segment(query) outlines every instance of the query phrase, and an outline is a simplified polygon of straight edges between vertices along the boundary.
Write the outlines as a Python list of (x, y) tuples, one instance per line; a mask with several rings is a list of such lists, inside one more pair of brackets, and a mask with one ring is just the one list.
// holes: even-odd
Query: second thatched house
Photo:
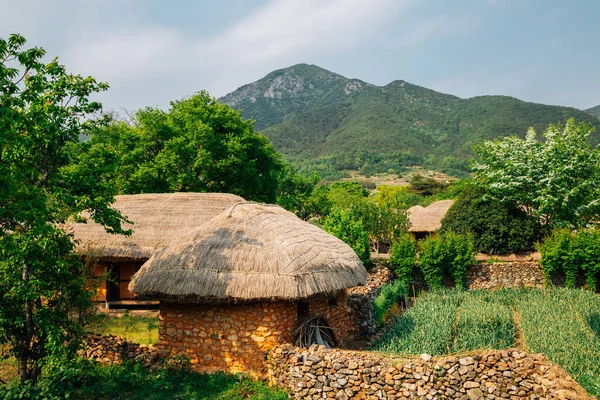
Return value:
[(245, 202), (234, 205), (199, 228), (156, 252), (134, 276), (129, 286), (130, 290), (147, 299), (160, 300), (159, 350), (163, 356), (186, 355), (200, 371), (222, 370), (260, 375), (264, 373), (264, 355), (277, 344), (299, 341), (332, 345), (343, 342), (354, 328), (346, 302), (344, 289), (365, 283), (367, 272), (353, 250), (342, 241), (279, 207)]
[(77, 252), (94, 265), (96, 276), (106, 276), (99, 285), (96, 299), (113, 306), (137, 305), (136, 295), (127, 288), (132, 277), (155, 252), (186, 234), (194, 231), (215, 216), (234, 204), (245, 200), (241, 197), (230, 194), (214, 193), (171, 193), (167, 194), (144, 194), (116, 196), (113, 206), (134, 223), (126, 224), (123, 229), (132, 229), (134, 233), (130, 236), (108, 234), (101, 225), (93, 222), (68, 224), (66, 228), (78, 241)]
[(410, 226), (409, 231), (417, 240), (433, 234), (441, 228), (441, 222), (454, 202), (454, 200), (441, 200), (433, 203), (426, 207), (423, 207), (418, 205), (413, 207), (408, 210), (408, 215), (411, 226)]

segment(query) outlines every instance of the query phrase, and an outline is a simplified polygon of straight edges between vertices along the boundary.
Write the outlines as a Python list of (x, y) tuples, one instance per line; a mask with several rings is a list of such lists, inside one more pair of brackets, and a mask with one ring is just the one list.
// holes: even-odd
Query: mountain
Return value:
[[(573, 108), (530, 103), (506, 96), (482, 96), (466, 99), (438, 92), (400, 80), (394, 81), (384, 86), (376, 86), (357, 79), (350, 79), (313, 65), (300, 64), (287, 68), (278, 70), (253, 83), (243, 86), (220, 99), (234, 108), (242, 110), (244, 117), (256, 120), (255, 127), (271, 139), (275, 147), (303, 172), (319, 171), (323, 177), (338, 178), (347, 170), (358, 170), (366, 175), (381, 172), (403, 173), (405, 166), (418, 165), (456, 175), (462, 175), (467, 171), (473, 145), (485, 140), (515, 134), (523, 137), (531, 125), (540, 133), (549, 125), (573, 117), (577, 120), (591, 122), (600, 128), (600, 121), (587, 113)], [(600, 135), (593, 136), (594, 143), (598, 143)]]
[(584, 111), (591, 115), (599, 119), (600, 119), (600, 105), (599, 105), (597, 106), (596, 106), (586, 110)]

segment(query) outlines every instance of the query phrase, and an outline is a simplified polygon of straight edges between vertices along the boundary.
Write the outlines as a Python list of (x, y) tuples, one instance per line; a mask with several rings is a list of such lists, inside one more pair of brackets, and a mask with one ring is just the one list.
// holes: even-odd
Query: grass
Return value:
[(70, 367), (55, 371), (41, 380), (35, 388), (19, 386), (15, 383), (5, 386), (0, 385), (0, 398), (27, 398), (120, 400), (199, 399), (233, 400), (250, 399), (254, 400), (287, 399), (287, 394), (280, 390), (269, 388), (264, 382), (254, 381), (247, 377), (222, 373), (202, 374), (185, 369), (165, 368), (151, 371), (138, 365), (128, 364), (108, 367), (81, 360)]
[(106, 335), (113, 335), (121, 337), (129, 341), (142, 344), (156, 344), (158, 340), (158, 317), (140, 316), (136, 316), (126, 312), (120, 316), (104, 314), (97, 314), (91, 317), (87, 329), (91, 332)]
[[(487, 349), (498, 349), (514, 347), (518, 330), (522, 336), (518, 343), (523, 343), (526, 351), (546, 354), (550, 360), (560, 365), (570, 374), (591, 394), (600, 397), (600, 296), (591, 292), (578, 289), (557, 288), (524, 290), (505, 289), (496, 291), (465, 291), (455, 290), (424, 294), (416, 300), (415, 306), (406, 311), (382, 338), (373, 345), (372, 349), (400, 355), (417, 354), (425, 352), (434, 355), (439, 355)], [(517, 314), (519, 326), (515, 323)]]

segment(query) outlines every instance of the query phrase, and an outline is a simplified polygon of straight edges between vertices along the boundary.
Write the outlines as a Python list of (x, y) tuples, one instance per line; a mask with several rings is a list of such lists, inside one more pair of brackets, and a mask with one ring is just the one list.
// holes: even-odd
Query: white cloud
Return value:
[(434, 38), (445, 37), (450, 36), (465, 35), (470, 33), (479, 27), (481, 21), (476, 16), (467, 14), (443, 14), (420, 23), (402, 39), (402, 43), (407, 46), (417, 45), (417, 44), (428, 41)]

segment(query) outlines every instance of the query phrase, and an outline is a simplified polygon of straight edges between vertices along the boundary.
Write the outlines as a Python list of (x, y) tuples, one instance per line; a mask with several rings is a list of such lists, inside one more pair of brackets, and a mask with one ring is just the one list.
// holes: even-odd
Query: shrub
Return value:
[(323, 219), (322, 226), (324, 230), (339, 238), (351, 247), (356, 253), (362, 262), (366, 265), (370, 265), (370, 252), (368, 235), (363, 226), (362, 221), (353, 219), (353, 214), (347, 210), (333, 209), (329, 215)]
[(378, 296), (373, 301), (373, 306), (376, 322), (379, 324), (383, 323), (387, 314), (391, 311), (394, 306), (400, 303), (400, 301), (408, 295), (408, 290), (402, 281), (398, 280), (393, 282), (383, 285)]
[(491, 254), (515, 253), (533, 250), (536, 242), (540, 239), (541, 229), (539, 222), (513, 203), (505, 203), (488, 197), (486, 191), (479, 187), (469, 186), (462, 193), (450, 209), (442, 221), (441, 233), (449, 231), (473, 235), (476, 249), (481, 252)]
[(576, 286), (576, 282), (577, 274), (581, 272), (585, 274), (587, 284), (590, 290), (596, 290), (597, 281), (597, 275), (600, 271), (600, 232), (596, 230), (585, 230), (578, 232), (573, 232), (567, 229), (561, 229), (553, 232), (543, 243), (540, 247), (541, 259), (541, 263), (545, 278), (546, 284), (550, 284), (552, 279), (560, 272), (564, 273), (566, 278), (565, 283), (567, 287), (572, 288)]
[(416, 248), (417, 250), (416, 240), (409, 234), (403, 234), (392, 246), (390, 253), (390, 266), (393, 272), (397, 275), (399, 280), (407, 287), (410, 286), (416, 261)]
[(425, 280), (428, 286), (433, 289), (437, 289), (442, 287), (444, 275), (447, 274), (451, 276), (458, 287), (464, 287), (466, 283), (466, 273), (468, 268), (474, 261), (474, 246), (472, 237), (469, 235), (463, 235), (450, 232), (443, 234), (427, 238), (419, 242), (419, 253), (418, 264), (419, 268), (423, 273)]

